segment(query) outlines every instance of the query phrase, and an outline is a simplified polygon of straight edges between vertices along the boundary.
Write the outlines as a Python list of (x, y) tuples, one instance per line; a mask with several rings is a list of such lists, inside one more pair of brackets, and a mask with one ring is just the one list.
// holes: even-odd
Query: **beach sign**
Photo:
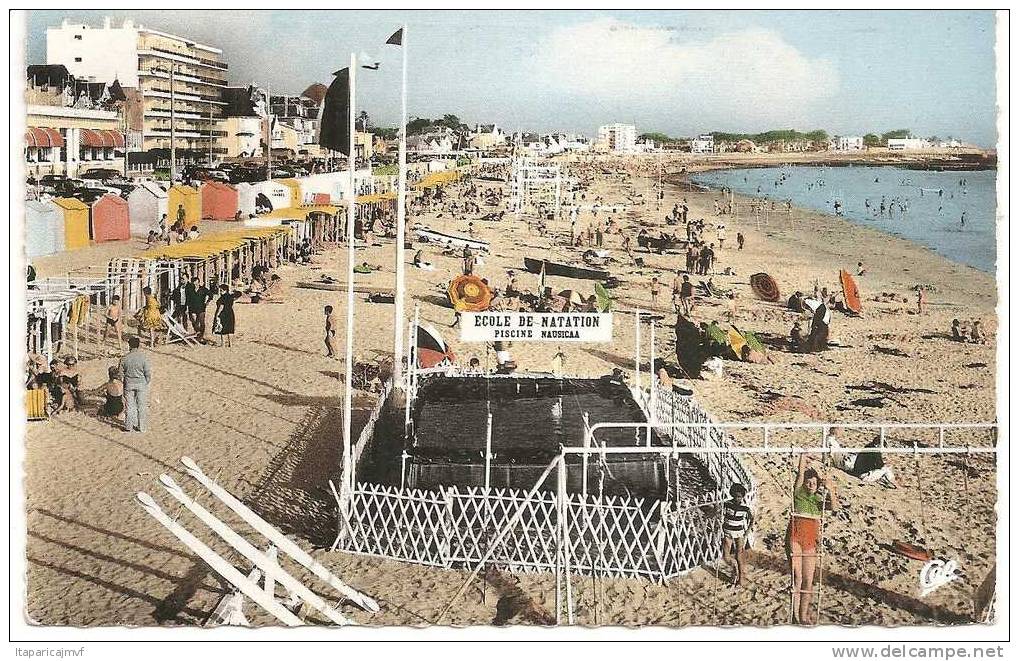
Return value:
[(487, 312), (463, 312), (461, 322), (461, 341), (468, 342), (517, 341), (526, 342), (580, 342), (603, 343), (612, 341), (613, 313), (530, 313), (485, 311)]

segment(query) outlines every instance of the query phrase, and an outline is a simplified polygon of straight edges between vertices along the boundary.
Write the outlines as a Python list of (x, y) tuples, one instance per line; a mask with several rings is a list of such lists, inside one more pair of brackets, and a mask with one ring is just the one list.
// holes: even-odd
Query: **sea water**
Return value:
[(795, 206), (835, 214), (838, 201), (840, 215), (852, 222), (881, 230), (925, 246), (949, 259), (994, 274), (996, 251), (995, 228), (996, 195), (995, 190), (996, 170), (970, 171), (933, 171), (871, 166), (787, 166), (762, 168), (719, 170), (694, 174), (690, 177), (694, 182), (714, 188), (727, 187), (737, 193), (776, 201), (778, 210), (784, 210), (786, 200)]

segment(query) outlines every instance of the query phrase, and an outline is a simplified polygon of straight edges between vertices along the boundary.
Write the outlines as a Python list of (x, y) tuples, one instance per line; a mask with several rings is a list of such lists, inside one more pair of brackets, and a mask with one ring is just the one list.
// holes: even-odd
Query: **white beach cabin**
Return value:
[(149, 180), (139, 181), (135, 189), (127, 196), (130, 221), (130, 231), (132, 235), (146, 236), (150, 230), (157, 229), (161, 217), (168, 213), (168, 193), (159, 183)]
[(25, 202), (25, 246), (27, 258), (31, 259), (60, 252), (64, 249), (64, 220), (62, 211), (51, 200), (37, 201), (33, 200)]

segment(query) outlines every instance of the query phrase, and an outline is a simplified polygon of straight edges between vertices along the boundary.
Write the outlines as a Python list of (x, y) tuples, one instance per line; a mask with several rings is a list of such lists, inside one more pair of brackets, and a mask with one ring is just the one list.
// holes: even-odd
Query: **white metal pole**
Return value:
[[(267, 181), (272, 180), (272, 157), (271, 153), (272, 147), (272, 134), (273, 130), (272, 123), (273, 115), (271, 107), (271, 91), (268, 82), (266, 86), (267, 118)], [(351, 114), (353, 114), (353, 65), (351, 71)], [(298, 206), (299, 202), (290, 206)]]
[[(585, 453), (582, 457), (582, 494), (585, 499), (585, 505), (588, 486), (588, 455)], [(590, 421), (589, 413), (585, 411), (582, 415), (584, 424), (585, 431), (583, 441), (583, 447), (586, 449), (590, 447), (592, 436), (587, 432), (590, 428)]]
[(355, 120), (356, 96), (355, 87), (356, 65), (356, 55), (351, 52), (349, 75), (349, 142), (348, 169), (350, 194), (347, 206), (347, 299), (345, 369), (342, 490), (347, 503), (352, 495), (353, 468), (351, 463), (352, 396), (353, 364), (354, 286), (354, 262), (355, 258), (354, 241), (355, 189), (355, 163), (356, 159), (355, 144)]
[(175, 115), (175, 76), (176, 64), (171, 63), (170, 70), (170, 146), (170, 186), (174, 185), (176, 181), (176, 146)]
[(640, 323), (641, 311), (636, 309), (635, 314), (635, 386), (638, 392), (640, 392), (641, 384), (641, 370), (640, 366), (641, 356), (641, 328)]
[(493, 417), (490, 411), (487, 416), (486, 442), (485, 449), (485, 486), (486, 492), (490, 487), (491, 454), (493, 421)]
[(398, 133), (399, 137), (399, 160), (396, 239), (396, 277), (394, 321), (394, 383), (400, 383), (403, 367), (403, 342), (402, 337), (404, 318), (405, 266), (404, 252), (406, 213), (406, 169), (407, 81), (407, 62), (408, 34), (407, 25), (404, 23), (402, 31), (402, 74), (401, 121)]
[(656, 389), (657, 373), (655, 369), (656, 355), (656, 344), (655, 337), (656, 326), (653, 319), (650, 324), (651, 328), (651, 335), (650, 358), (651, 366), (649, 374), (649, 420), (651, 424), (648, 426), (647, 437), (647, 445), (649, 448), (652, 444), (652, 428), (656, 421)]

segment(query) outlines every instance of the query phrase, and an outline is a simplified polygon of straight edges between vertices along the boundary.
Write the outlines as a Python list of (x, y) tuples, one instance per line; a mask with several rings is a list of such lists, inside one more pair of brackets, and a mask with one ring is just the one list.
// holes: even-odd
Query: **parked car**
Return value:
[(94, 168), (88, 170), (81, 174), (81, 179), (89, 186), (96, 189), (103, 188), (107, 189), (112, 192), (126, 198), (136, 187), (132, 181), (124, 177), (118, 170), (107, 168)]

